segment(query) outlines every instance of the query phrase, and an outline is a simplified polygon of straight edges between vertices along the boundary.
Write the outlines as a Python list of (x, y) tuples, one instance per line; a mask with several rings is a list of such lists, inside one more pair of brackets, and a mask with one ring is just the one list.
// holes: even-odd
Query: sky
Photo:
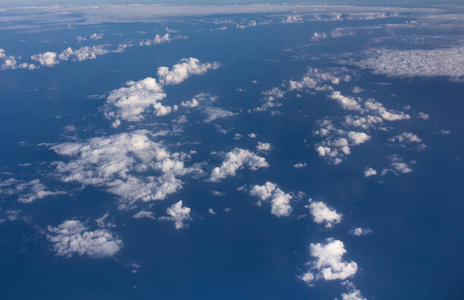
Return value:
[(113, 5), (6, 8), (0, 12), (0, 299), (401, 299), (462, 299), (464, 295), (463, 161), (464, 19), (462, 6), (416, 6), (412, 2), (382, 6), (291, 3), (227, 5), (204, 5), (190, 4), (123, 6)]

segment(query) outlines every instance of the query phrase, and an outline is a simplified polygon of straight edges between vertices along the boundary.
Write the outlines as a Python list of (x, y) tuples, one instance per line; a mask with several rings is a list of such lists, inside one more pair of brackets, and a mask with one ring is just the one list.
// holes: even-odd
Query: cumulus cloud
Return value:
[(377, 175), (377, 171), (375, 169), (368, 167), (366, 168), (365, 168), (364, 172), (364, 176), (367, 177), (368, 177), (372, 176)]
[(149, 211), (142, 210), (132, 216), (137, 219), (146, 218), (154, 220), (155, 218), (153, 212)]
[(278, 217), (289, 216), (293, 210), (290, 205), (291, 195), (283, 192), (275, 183), (267, 182), (261, 186), (257, 185), (253, 186), (250, 191), (250, 195), (257, 197), (260, 199), (259, 205), (261, 205), (261, 200), (266, 202), (270, 200), (271, 204), (271, 213)]
[(204, 74), (209, 70), (214, 70), (219, 68), (220, 64), (216, 62), (203, 64), (197, 59), (192, 57), (182, 59), (179, 63), (173, 66), (171, 70), (167, 67), (162, 67), (158, 68), (157, 74), (162, 85), (173, 85), (178, 84), (182, 82), (192, 75), (200, 75)]
[(301, 22), (304, 20), (298, 15), (294, 15), (290, 16), (286, 16), (283, 20), (282, 18), (281, 23), (287, 23), (285, 24), (292, 23), (296, 23)]
[(48, 230), (47, 239), (52, 243), (55, 253), (60, 256), (70, 257), (76, 254), (80, 256), (88, 256), (93, 258), (108, 257), (112, 257), (119, 251), (123, 244), (121, 240), (114, 236), (114, 234), (105, 229), (100, 229), (93, 231), (88, 231), (89, 228), (79, 221), (75, 220), (68, 220), (55, 227), (48, 226)]
[(258, 142), (258, 145), (256, 147), (258, 151), (263, 152), (267, 152), (271, 150), (272, 149), (272, 145), (269, 143)]
[(322, 40), (327, 38), (327, 34), (325, 33), (319, 33), (315, 32), (312, 37), (311, 40), (313, 41), (317, 41)]
[(90, 35), (90, 38), (96, 40), (98, 40), (102, 38), (104, 34), (102, 32), (101, 34), (93, 33), (94, 34)]
[(314, 260), (310, 262), (310, 270), (306, 273), (300, 276), (302, 280), (309, 284), (317, 280), (323, 280), (327, 281), (332, 280), (344, 280), (356, 274), (358, 267), (355, 261), (347, 262), (342, 260), (343, 255), (347, 252), (342, 241), (331, 238), (328, 238), (324, 244), (319, 243), (315, 244), (310, 243), (310, 253)]
[(417, 116), (419, 118), (424, 120), (428, 120), (429, 119), (429, 115), (423, 112), (419, 112)]
[(96, 59), (97, 54), (98, 55), (102, 55), (110, 53), (110, 51), (105, 49), (103, 45), (99, 45), (97, 46), (87, 47), (89, 46), (82, 47), (76, 50), (73, 50), (70, 46), (59, 54), (59, 59), (65, 61), (69, 60), (78, 61), (82, 61), (92, 59)]
[(0, 70), (5, 70), (12, 69), (10, 70), (19, 69), (27, 69), (32, 70), (37, 68), (38, 67), (33, 64), (23, 63), (18, 63), (15, 57), (11, 55), (6, 55), (6, 53), (4, 49), (0, 48), (0, 60), (4, 61), (0, 64)]
[(150, 108), (155, 116), (163, 116), (171, 112), (172, 108), (168, 106), (164, 106), (160, 103), (166, 96), (162, 87), (154, 78), (148, 77), (139, 81), (130, 81), (126, 83), (126, 87), (122, 87), (111, 91), (102, 109), (106, 118), (110, 120), (114, 120), (112, 124), (113, 127), (118, 127), (122, 120), (133, 122), (144, 120), (143, 112)]
[(148, 131), (141, 130), (132, 132), (117, 134), (106, 137), (96, 137), (84, 142), (68, 143), (59, 144), (50, 148), (57, 153), (68, 158), (67, 162), (55, 162), (57, 175), (65, 182), (78, 182), (82, 184), (102, 187), (107, 191), (121, 197), (121, 208), (126, 208), (136, 201), (164, 200), (168, 195), (176, 192), (182, 188), (182, 181), (178, 178), (187, 174), (201, 174), (202, 170), (197, 167), (186, 167), (183, 162), (190, 157), (183, 153), (170, 153), (163, 144), (153, 141)]
[(371, 50), (366, 53), (367, 57), (357, 63), (359, 67), (372, 70), (376, 74), (384, 74), (391, 77), (412, 77), (416, 76), (425, 77), (438, 77), (436, 76), (457, 78), (458, 77), (464, 77), (464, 46), (455, 46), (457, 47), (426, 50), (419, 49), (413, 50), (379, 49), (375, 49)]
[(347, 286), (348, 291), (346, 293), (342, 293), (342, 300), (367, 300), (367, 299), (363, 297), (360, 290), (356, 289), (354, 285), (350, 282), (349, 281), (345, 281), (343, 284), (346, 286)]
[(328, 207), (324, 202), (318, 201), (312, 202), (310, 198), (311, 203), (308, 207), (315, 223), (320, 224), (325, 224), (325, 228), (332, 228), (336, 224), (340, 223), (342, 219), (343, 214), (338, 214), (335, 210)]
[(423, 140), (416, 135), (410, 132), (405, 132), (403, 133), (395, 136), (388, 139), (390, 142), (407, 143), (421, 143), (422, 141)]
[(161, 36), (157, 34), (154, 39), (146, 40), (141, 41), (139, 44), (141, 46), (149, 46), (157, 44), (161, 44), (163, 43), (170, 42), (171, 40), (169, 33), (167, 33), (163, 36)]
[(343, 109), (347, 110), (356, 111), (360, 111), (362, 110), (361, 106), (358, 101), (357, 101), (353, 98), (345, 96), (344, 96), (338, 91), (333, 91), (329, 96), (329, 98), (335, 100), (341, 105)]
[(238, 148), (236, 148), (226, 154), (223, 162), (220, 167), (217, 167), (212, 170), (210, 178), (211, 181), (216, 182), (220, 181), (225, 178), (235, 176), (237, 170), (247, 166), (252, 170), (256, 170), (259, 168), (266, 168), (270, 165), (266, 162), (265, 158), (261, 157), (250, 151)]
[(183, 206), (183, 203), (184, 202), (180, 201), (167, 208), (166, 213), (169, 216), (164, 216), (159, 218), (159, 220), (163, 220), (176, 222), (175, 223), (175, 227), (177, 230), (183, 228), (188, 227), (188, 224), (185, 224), (186, 221), (188, 221), (192, 220), (190, 216), (191, 209), (188, 207)]
[(39, 62), (41, 66), (50, 67), (51, 67), (59, 63), (59, 61), (57, 58), (57, 54), (54, 52), (44, 52), (46, 53), (32, 55), (31, 58), (31, 59)]
[(305, 163), (296, 163), (298, 164), (294, 164), (293, 167), (296, 168), (304, 168), (308, 165)]
[(372, 229), (366, 228), (367, 229), (359, 227), (357, 228), (355, 228), (349, 231), (349, 234), (356, 236), (363, 236), (369, 234), (370, 234), (374, 231), (370, 230)]

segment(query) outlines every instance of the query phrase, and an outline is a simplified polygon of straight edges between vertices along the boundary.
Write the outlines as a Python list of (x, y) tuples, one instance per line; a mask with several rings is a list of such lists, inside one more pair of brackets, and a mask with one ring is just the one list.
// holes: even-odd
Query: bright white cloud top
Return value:
[(270, 166), (263, 157), (259, 156), (254, 153), (244, 149), (236, 148), (226, 154), (223, 162), (220, 167), (216, 167), (211, 171), (210, 181), (217, 182), (228, 177), (232, 177), (236, 175), (236, 171), (246, 166), (252, 170), (256, 170), (260, 168), (267, 168)]
[(325, 228), (332, 228), (336, 224), (340, 223), (342, 219), (342, 214), (337, 213), (334, 209), (329, 208), (326, 204), (320, 201), (312, 201), (308, 207), (315, 223), (320, 224), (325, 224)]
[(293, 197), (289, 194), (285, 193), (275, 184), (267, 181), (264, 185), (254, 185), (250, 191), (250, 195), (254, 196), (259, 198), (261, 200), (257, 203), (261, 206), (261, 201), (268, 202), (270, 199), (271, 205), (271, 213), (278, 217), (286, 217), (290, 215), (293, 210), (290, 204), (290, 202)]
[(159, 220), (173, 221), (175, 223), (175, 227), (177, 230), (188, 226), (189, 225), (184, 222), (192, 220), (190, 216), (191, 208), (183, 206), (183, 203), (184, 202), (180, 201), (167, 208), (166, 212), (167, 216), (160, 217)]
[(100, 229), (93, 231), (88, 231), (89, 228), (79, 221), (75, 220), (68, 220), (55, 227), (49, 226), (47, 237), (52, 244), (56, 254), (60, 256), (70, 257), (74, 255), (84, 256), (88, 256), (93, 258), (110, 257), (114, 256), (120, 249), (122, 247), (123, 243), (109, 231), (105, 229)]
[(328, 238), (325, 243), (310, 244), (310, 253), (314, 260), (310, 262), (310, 270), (299, 277), (306, 283), (310, 284), (317, 280), (331, 281), (332, 280), (344, 280), (355, 275), (357, 273), (358, 267), (355, 261), (347, 262), (343, 260), (343, 255), (347, 252), (342, 241), (331, 238)]
[(200, 75), (204, 74), (209, 70), (214, 70), (219, 68), (220, 64), (216, 62), (210, 63), (202, 63), (196, 58), (191, 57), (182, 59), (179, 63), (173, 66), (171, 70), (167, 67), (162, 67), (158, 68), (157, 74), (162, 85), (173, 85), (178, 84), (182, 82), (192, 75)]

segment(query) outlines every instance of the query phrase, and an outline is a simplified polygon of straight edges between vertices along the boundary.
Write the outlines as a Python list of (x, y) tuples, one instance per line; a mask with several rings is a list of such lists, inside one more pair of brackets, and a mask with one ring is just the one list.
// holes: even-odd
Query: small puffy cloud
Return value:
[(251, 27), (256, 27), (257, 23), (255, 20), (251, 20), (249, 23), (245, 24), (238, 24), (237, 23), (236, 28), (241, 29), (243, 29)]
[(215, 215), (218, 213), (216, 212), (211, 208), (209, 208), (208, 213), (211, 215)]
[(440, 130), (436, 132), (433, 133), (444, 135), (450, 135), (451, 133), (451, 131), (447, 130)]
[(267, 152), (271, 150), (272, 149), (272, 145), (269, 143), (258, 142), (258, 145), (256, 147), (258, 151), (263, 152)]
[(312, 202), (310, 198), (311, 203), (307, 206), (309, 209), (315, 223), (320, 224), (324, 223), (326, 228), (332, 228), (336, 224), (340, 223), (342, 219), (343, 214), (338, 214), (335, 210), (328, 207), (324, 202), (318, 201)]
[(328, 97), (331, 99), (335, 100), (341, 105), (344, 110), (357, 111), (362, 111), (361, 105), (353, 98), (344, 96), (338, 91), (333, 91)]
[(167, 67), (162, 67), (158, 68), (157, 74), (162, 85), (173, 85), (178, 84), (182, 82), (192, 75), (200, 75), (204, 74), (209, 70), (213, 70), (218, 69), (220, 65), (216, 62), (203, 64), (197, 59), (192, 57), (182, 59), (179, 63), (173, 66), (171, 70)]
[(98, 40), (102, 38), (104, 34), (102, 32), (101, 34), (93, 33), (94, 34), (90, 35), (90, 38), (96, 40)]
[(248, 137), (251, 138), (255, 138), (258, 136), (254, 133), (250, 133), (249, 135), (248, 133)]
[(157, 34), (154, 39), (146, 40), (141, 41), (139, 44), (141, 46), (149, 46), (157, 44), (161, 44), (163, 43), (170, 42), (171, 40), (169, 33), (167, 33), (163, 36), (161, 36)]
[(359, 227), (357, 228), (355, 228), (349, 231), (349, 234), (356, 236), (363, 236), (369, 234), (370, 234), (374, 231), (370, 230), (372, 229), (366, 228), (367, 229)]
[(296, 168), (304, 168), (308, 165), (305, 163), (296, 163), (298, 164), (294, 164), (293, 167)]
[(368, 167), (366, 168), (365, 168), (364, 172), (364, 176), (367, 177), (368, 177), (372, 176), (377, 175), (377, 171), (375, 169)]
[(365, 91), (363, 88), (356, 86), (354, 86), (351, 91), (356, 94), (357, 94), (361, 93)]
[(87, 47), (82, 47), (76, 50), (74, 50), (70, 47), (69, 47), (60, 53), (59, 58), (61, 60), (66, 61), (72, 59), (70, 60), (77, 61), (82, 61), (92, 59), (96, 59), (97, 54), (98, 55), (102, 55), (110, 53), (110, 51), (105, 49), (103, 45), (99, 45), (97, 46)]
[(413, 171), (408, 165), (403, 162), (394, 162), (393, 161), (392, 166), (397, 172), (405, 174), (407, 173), (411, 173)]
[(330, 33), (332, 34), (330, 34), (332, 38), (339, 38), (347, 36), (353, 36), (355, 34), (352, 30), (343, 28), (336, 28), (335, 30)]
[(363, 132), (357, 132), (351, 131), (348, 133), (348, 137), (352, 140), (351, 141), (354, 145), (358, 145), (364, 143), (369, 140), (370, 140), (370, 136)]
[(408, 132), (404, 132), (404, 133), (395, 136), (391, 138), (389, 138), (389, 141), (394, 142), (398, 142), (403, 143), (401, 142), (406, 142), (413, 143), (411, 142), (420, 143), (423, 141), (418, 136), (412, 133)]
[(107, 257), (111, 257), (119, 251), (123, 244), (121, 240), (114, 236), (111, 232), (106, 229), (100, 229), (93, 231), (89, 231), (85, 225), (79, 221), (75, 220), (68, 220), (55, 227), (48, 226), (48, 230), (47, 239), (52, 243), (55, 253), (60, 256), (70, 257), (76, 254), (80, 256), (88, 256), (94, 258)]
[(212, 170), (210, 178), (211, 181), (216, 182), (228, 177), (235, 176), (237, 170), (247, 166), (252, 170), (256, 170), (259, 168), (266, 168), (270, 165), (266, 162), (265, 158), (261, 157), (250, 151), (238, 148), (236, 148), (226, 154), (223, 162), (220, 167), (217, 167)]
[(347, 285), (348, 290), (346, 293), (342, 293), (342, 300), (367, 300), (367, 299), (363, 297), (360, 290), (356, 289), (354, 285), (351, 282), (347, 281), (346, 281), (343, 283), (346, 287)]
[(314, 260), (310, 262), (310, 270), (306, 273), (300, 276), (300, 279), (304, 281), (308, 284), (312, 284), (313, 281), (320, 280), (330, 281), (331, 280), (344, 280), (356, 274), (358, 267), (355, 261), (347, 262), (342, 260), (343, 255), (347, 252), (342, 241), (331, 238), (328, 238), (324, 244), (319, 243), (315, 244), (310, 243), (310, 253)]
[(113, 127), (118, 127), (121, 122), (120, 120), (125, 120), (131, 122), (136, 122), (144, 119), (142, 113), (149, 109), (153, 109), (153, 114), (157, 116), (163, 116), (171, 112), (172, 108), (168, 106), (164, 106), (160, 103), (166, 96), (161, 85), (154, 78), (148, 77), (139, 81), (130, 81), (126, 83), (126, 87), (122, 87), (111, 91), (103, 108), (102, 109), (106, 118), (113, 121)]
[(177, 230), (183, 228), (188, 227), (188, 224), (185, 224), (186, 221), (188, 221), (192, 220), (190, 216), (191, 209), (188, 207), (183, 206), (183, 203), (184, 202), (180, 201), (167, 208), (166, 213), (169, 216), (164, 216), (159, 218), (159, 220), (163, 220), (176, 222), (175, 223), (175, 227)]
[(381, 118), (387, 121), (393, 121), (406, 120), (410, 119), (410, 115), (403, 113), (405, 112), (397, 112), (392, 110), (388, 110), (384, 108), (382, 104), (378, 102), (373, 99), (368, 99), (364, 104), (365, 108), (368, 110), (379, 114)]
[(51, 67), (59, 63), (59, 61), (57, 58), (57, 54), (54, 52), (47, 52), (40, 54), (36, 54), (32, 56), (31, 55), (31, 59), (39, 62), (41, 66)]
[(271, 201), (271, 213), (279, 217), (285, 216), (289, 216), (293, 210), (290, 205), (291, 195), (283, 192), (275, 183), (267, 182), (261, 186), (257, 185), (253, 186), (250, 191), (250, 195), (260, 198), (259, 206), (261, 203), (261, 201)]
[(312, 37), (311, 40), (313, 41), (317, 41), (322, 40), (327, 38), (327, 34), (325, 33), (319, 33), (315, 32)]
[(423, 112), (419, 112), (417, 116), (419, 118), (424, 120), (428, 120), (430, 117), (429, 115)]
[(286, 24), (290, 23), (294, 23), (301, 22), (304, 20), (298, 15), (294, 15), (290, 16), (286, 16), (283, 20), (282, 18), (281, 23), (286, 23)]

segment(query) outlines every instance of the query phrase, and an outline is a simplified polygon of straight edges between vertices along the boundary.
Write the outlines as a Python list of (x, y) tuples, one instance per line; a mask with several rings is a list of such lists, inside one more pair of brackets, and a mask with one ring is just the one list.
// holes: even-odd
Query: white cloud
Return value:
[(97, 54), (98, 55), (102, 55), (110, 53), (110, 51), (105, 49), (103, 45), (99, 45), (97, 46), (87, 47), (89, 46), (82, 47), (76, 50), (72, 50), (70, 46), (59, 54), (59, 59), (65, 61), (69, 60), (70, 59), (74, 61), (82, 61), (92, 59), (96, 59)]
[(328, 207), (324, 202), (318, 201), (312, 202), (310, 198), (311, 203), (308, 207), (315, 223), (320, 224), (324, 223), (326, 228), (332, 228), (336, 224), (340, 223), (342, 219), (343, 214), (338, 214), (335, 210)]
[(68, 220), (56, 227), (48, 226), (49, 235), (47, 233), (47, 239), (53, 244), (53, 248), (56, 254), (60, 256), (70, 257), (76, 254), (80, 256), (87, 256), (95, 258), (106, 257), (111, 257), (119, 251), (123, 243), (109, 231), (105, 229), (101, 229), (93, 231), (89, 231), (85, 225), (79, 221), (75, 220)]
[(132, 216), (137, 219), (146, 218), (154, 220), (155, 218), (153, 212), (149, 211), (142, 210)]
[(353, 111), (362, 111), (361, 105), (353, 98), (344, 96), (338, 91), (333, 91), (328, 97), (334, 100), (335, 100), (341, 105), (343, 109)]
[(90, 35), (90, 38), (96, 40), (98, 40), (102, 38), (104, 34), (102, 32), (101, 34), (93, 33), (94, 34)]
[(258, 136), (254, 133), (250, 133), (249, 135), (248, 133), (248, 137), (251, 138), (255, 138)]
[(212, 215), (216, 215), (218, 213), (216, 212), (211, 208), (209, 208), (208, 213)]
[(218, 119), (221, 119), (231, 117), (236, 115), (232, 112), (221, 108), (209, 106), (204, 109), (204, 112), (207, 116), (205, 120), (204, 121), (205, 123), (209, 123)]
[(390, 138), (387, 140), (391, 142), (406, 143), (421, 143), (422, 141), (423, 140), (416, 135), (410, 132), (404, 132), (401, 134)]
[(235, 176), (237, 170), (243, 168), (244, 165), (248, 166), (251, 170), (256, 170), (259, 168), (265, 168), (269, 167), (269, 165), (264, 158), (259, 156), (248, 150), (240, 149), (241, 148), (236, 148), (226, 154), (223, 162), (220, 167), (217, 167), (212, 170), (210, 180), (216, 182), (228, 177)]
[(260, 205), (262, 201), (271, 201), (271, 213), (277, 216), (277, 217), (288, 216), (290, 215), (293, 209), (290, 205), (291, 195), (283, 192), (275, 183), (267, 182), (261, 186), (257, 185), (253, 186), (250, 191), (250, 195), (258, 197), (261, 201), (257, 203)]
[(290, 16), (286, 16), (283, 20), (282, 18), (281, 23), (287, 23), (285, 24), (292, 23), (296, 23), (301, 22), (304, 20), (298, 15), (294, 15)]
[(429, 119), (429, 115), (423, 112), (419, 112), (417, 116), (419, 118), (424, 120), (428, 120)]
[(162, 116), (168, 114), (172, 111), (172, 108), (168, 106), (164, 106), (160, 103), (166, 96), (161, 85), (154, 78), (148, 77), (139, 81), (130, 81), (126, 83), (126, 87), (122, 87), (111, 91), (103, 108), (103, 111), (106, 118), (113, 121), (113, 127), (118, 127), (121, 122), (120, 119), (132, 122), (140, 121), (144, 119), (143, 112), (150, 108), (153, 109), (153, 114), (157, 116)]
[(298, 164), (294, 164), (293, 167), (296, 168), (304, 168), (308, 165), (305, 163), (296, 163)]
[(366, 228), (357, 227), (359, 228), (355, 228), (349, 231), (350, 234), (356, 236), (362, 236), (373, 233), (372, 232), (372, 230), (368, 228), (364, 229)]
[(164, 216), (159, 218), (159, 220), (164, 220), (171, 221), (175, 222), (175, 228), (178, 229), (188, 227), (188, 224), (185, 224), (186, 221), (188, 221), (192, 220), (190, 216), (191, 209), (182, 205), (182, 201), (180, 201), (167, 208), (166, 212), (168, 216)]
[(355, 34), (352, 30), (344, 28), (336, 28), (335, 30), (330, 33), (331, 37), (335, 38), (339, 38), (347, 36), (353, 36)]
[(354, 285), (351, 282), (347, 281), (342, 284), (346, 285), (348, 288), (348, 289), (347, 293), (342, 293), (342, 300), (367, 300), (367, 299), (363, 297), (360, 291), (361, 290), (356, 289)]
[(163, 36), (161, 36), (157, 34), (154, 39), (150, 40), (144, 40), (139, 43), (140, 46), (149, 46), (157, 44), (161, 44), (163, 43), (170, 42), (171, 40), (169, 33), (167, 33)]
[(214, 70), (219, 68), (220, 64), (216, 62), (203, 64), (197, 59), (192, 57), (182, 59), (179, 63), (173, 66), (171, 70), (167, 67), (162, 67), (158, 68), (157, 74), (159, 78), (160, 83), (164, 85), (173, 85), (178, 84), (182, 82), (192, 75), (200, 75), (204, 74), (209, 70)]
[(327, 281), (332, 280), (344, 280), (356, 274), (358, 266), (355, 261), (347, 262), (343, 261), (342, 256), (347, 252), (342, 241), (331, 238), (328, 238), (325, 244), (318, 243), (316, 244), (310, 244), (310, 253), (315, 259), (310, 264), (311, 266), (309, 271), (301, 276), (299, 278), (309, 284), (316, 280), (323, 280)]
[(311, 40), (313, 41), (317, 41), (322, 40), (327, 38), (327, 34), (325, 33), (319, 33), (315, 32), (312, 37)]
[(358, 86), (354, 86), (351, 91), (356, 94), (361, 93), (365, 91), (364, 89)]
[(401, 173), (407, 174), (405, 173), (411, 173), (413, 171), (408, 165), (403, 162), (393, 162), (392, 165), (393, 168), (397, 171)]
[(55, 196), (68, 194), (63, 191), (48, 191), (45, 185), (41, 183), (39, 179), (35, 179), (30, 181), (22, 181), (11, 178), (4, 181), (0, 181), (0, 195), (10, 196), (13, 195), (18, 195), (18, 201), (24, 203), (30, 203), (38, 199), (44, 198), (48, 196)]
[(356, 64), (362, 68), (371, 69), (374, 74), (384, 74), (391, 77), (415, 77), (413, 76), (430, 77), (442, 76), (445, 77), (464, 77), (464, 46), (455, 46), (457, 47), (426, 50), (405, 50), (383, 49), (373, 49), (366, 53), (367, 57)]
[(358, 145), (364, 143), (369, 140), (370, 140), (370, 136), (363, 132), (358, 132), (350, 131), (348, 134), (348, 136), (351, 140), (354, 145)]
[(258, 142), (258, 145), (256, 147), (258, 151), (263, 152), (267, 152), (271, 150), (272, 149), (272, 145), (269, 143)]
[(377, 175), (377, 171), (375, 169), (368, 167), (366, 168), (365, 168), (364, 172), (364, 176), (367, 177), (368, 177), (372, 176)]
[(409, 115), (404, 113), (405, 112), (397, 112), (392, 110), (388, 111), (382, 104), (378, 102), (373, 99), (368, 99), (364, 104), (365, 108), (370, 111), (378, 113), (384, 120), (389, 121), (407, 120), (411, 118), (410, 117)]
[[(150, 137), (150, 132), (143, 130), (118, 134), (106, 137), (96, 137), (81, 143), (65, 143), (50, 147), (53, 151), (69, 158), (68, 162), (55, 162), (57, 175), (61, 176), (61, 180), (65, 182), (78, 182), (82, 184), (102, 187), (109, 192), (119, 196), (121, 200), (121, 208), (126, 208), (137, 201), (163, 200), (169, 195), (176, 192), (182, 188), (182, 182), (178, 177), (194, 173), (201, 174), (202, 170), (195, 166), (190, 168), (184, 166), (184, 162), (189, 156), (183, 153), (170, 153), (163, 144), (154, 142)], [(151, 174), (155, 171), (156, 176)]]
[(252, 20), (246, 24), (238, 24), (237, 23), (236, 28), (241, 29), (243, 29), (251, 27), (256, 27), (257, 24), (255, 20)]
[(31, 58), (31, 59), (39, 62), (41, 66), (51, 67), (59, 63), (59, 61), (57, 58), (57, 54), (54, 52), (44, 52), (46, 53), (32, 55)]

